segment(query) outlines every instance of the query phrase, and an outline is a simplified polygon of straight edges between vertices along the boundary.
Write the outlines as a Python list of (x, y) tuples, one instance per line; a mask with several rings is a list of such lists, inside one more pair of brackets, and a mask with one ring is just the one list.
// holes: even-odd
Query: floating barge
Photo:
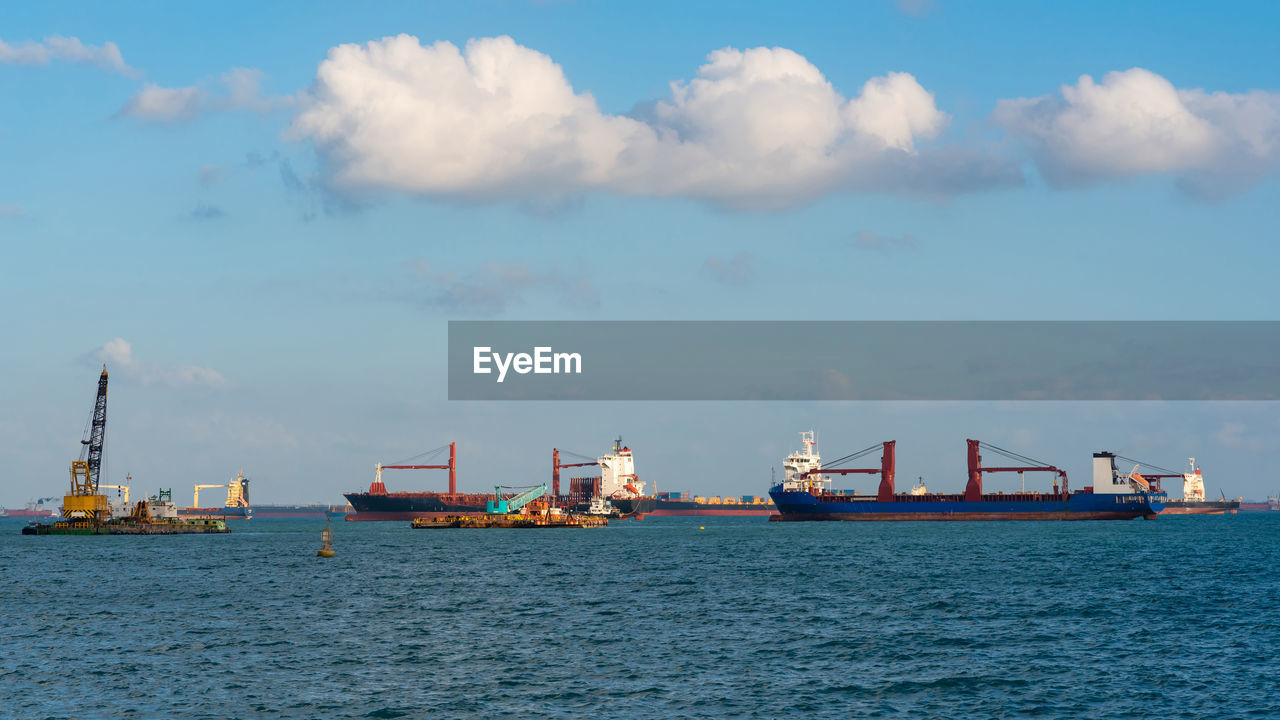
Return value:
[[(1093, 485), (1074, 492), (1068, 490), (1066, 471), (975, 440), (968, 440), (969, 479), (964, 494), (931, 494), (922, 486), (906, 494), (894, 492), (895, 441), (884, 442), (880, 469), (851, 469), (823, 467), (816, 449), (812, 431), (802, 434), (803, 449), (788, 456), (784, 465), (786, 477), (769, 492), (781, 514), (769, 517), (771, 521), (952, 521), (975, 520), (1093, 520), (1153, 518), (1165, 507), (1166, 493), (1153, 490), (1136, 472), (1124, 476), (1116, 470), (1114, 453), (1098, 452), (1093, 455)], [(982, 472), (1050, 472), (1055, 474), (1053, 492), (983, 493)], [(830, 490), (827, 474), (867, 473), (882, 476), (877, 494), (862, 494)], [(979, 447), (987, 448), (1023, 464), (1006, 467), (982, 467)], [(881, 446), (873, 446), (835, 461), (833, 465), (863, 457)]]
[(159, 522), (139, 522), (126, 518), (98, 524), (84, 520), (74, 520), (58, 521), (50, 524), (34, 523), (22, 528), (22, 534), (27, 535), (163, 535), (186, 534), (215, 534), (231, 532), (222, 518), (185, 519)]
[(138, 502), (127, 517), (112, 517), (114, 511), (100, 488), (122, 486), (102, 486), (99, 481), (105, 443), (108, 373), (105, 364), (98, 380), (97, 392), (79, 459), (71, 462), (69, 491), (63, 498), (62, 519), (45, 523), (33, 522), (21, 530), (23, 535), (155, 535), (227, 533), (228, 529), (224, 520), (217, 518), (180, 519), (170, 490), (161, 490), (158, 495)]
[(607, 517), (587, 514), (568, 513), (557, 507), (553, 507), (550, 500), (546, 498), (548, 487), (542, 484), (517, 493), (504, 496), (502, 486), (497, 486), (492, 500), (486, 502), (486, 512), (481, 515), (461, 515), (415, 518), (410, 525), (416, 529), (481, 529), (502, 528), (521, 529), (544, 528), (583, 528), (608, 526)]
[(545, 517), (518, 515), (449, 516), (415, 518), (410, 525), (415, 529), (469, 529), (514, 528), (522, 529), (537, 528), (587, 528), (608, 526), (608, 519), (602, 516), (578, 515), (566, 515)]
[(230, 532), (225, 519), (218, 517), (185, 518), (178, 516), (178, 510), (171, 498), (171, 490), (160, 490), (158, 495), (139, 501), (128, 516), (102, 520), (85, 517), (71, 517), (51, 523), (32, 523), (22, 529), (22, 534), (29, 535), (164, 535), (187, 534), (218, 534)]

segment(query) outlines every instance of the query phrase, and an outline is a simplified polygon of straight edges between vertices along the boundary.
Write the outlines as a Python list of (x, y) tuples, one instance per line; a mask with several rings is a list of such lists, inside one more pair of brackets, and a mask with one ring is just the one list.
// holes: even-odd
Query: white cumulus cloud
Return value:
[(26, 65), (45, 65), (57, 61), (92, 65), (128, 76), (134, 75), (135, 71), (126, 64), (116, 44), (109, 41), (99, 46), (87, 45), (75, 37), (66, 37), (54, 35), (46, 38), (40, 42), (24, 42), (11, 45), (0, 38), (0, 63)]
[(156, 384), (172, 387), (194, 386), (219, 387), (227, 384), (227, 380), (215, 370), (203, 367), (184, 365), (158, 365), (141, 363), (134, 356), (132, 346), (127, 340), (117, 337), (107, 342), (91, 355), (95, 360), (104, 364), (110, 373), (148, 385)]
[(1107, 178), (1157, 173), (1172, 174), (1187, 188), (1208, 194), (1226, 193), (1256, 182), (1280, 168), (1280, 94), (1257, 91), (1241, 94), (1177, 88), (1166, 78), (1141, 68), (1108, 73), (1099, 83), (1086, 74), (1074, 85), (1063, 86), (1059, 95), (999, 101), (993, 115), (995, 123), (1026, 142), (1042, 173), (1051, 183), (1062, 186), (1079, 185)]
[(590, 92), (576, 92), (553, 59), (505, 37), (470, 40), (462, 50), (447, 41), (424, 46), (414, 36), (402, 35), (360, 45), (341, 45), (329, 51), (287, 134), (316, 145), (336, 186), (351, 189), (390, 189), (418, 195), (484, 198), (545, 196), (595, 190), (647, 196), (684, 195), (730, 204), (777, 205), (800, 201), (842, 188), (923, 192), (956, 191), (1021, 181), (1015, 169), (958, 152), (921, 153), (917, 143), (937, 137), (949, 118), (936, 108), (932, 95), (907, 73), (893, 73), (868, 81), (857, 98), (843, 98), (809, 60), (786, 48), (721, 49), (711, 53), (691, 81), (671, 83), (670, 96), (625, 115), (602, 113)]

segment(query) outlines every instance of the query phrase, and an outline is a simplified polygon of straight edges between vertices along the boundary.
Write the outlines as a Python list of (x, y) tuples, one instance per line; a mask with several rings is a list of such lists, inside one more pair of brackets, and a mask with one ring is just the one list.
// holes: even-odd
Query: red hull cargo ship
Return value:
[[(410, 460), (421, 458), (429, 460), (448, 449), (448, 464), (422, 464), (409, 461), (386, 465), (380, 463), (375, 466), (375, 479), (366, 492), (355, 492), (343, 494), (354, 511), (345, 515), (346, 521), (409, 521), (421, 517), (484, 515), (487, 501), (494, 499), (490, 493), (458, 493), (456, 489), (456, 443), (452, 442), (447, 446), (430, 451)], [(448, 470), (448, 492), (421, 491), (417, 492), (389, 492), (382, 479), (383, 470), (438, 469)]]

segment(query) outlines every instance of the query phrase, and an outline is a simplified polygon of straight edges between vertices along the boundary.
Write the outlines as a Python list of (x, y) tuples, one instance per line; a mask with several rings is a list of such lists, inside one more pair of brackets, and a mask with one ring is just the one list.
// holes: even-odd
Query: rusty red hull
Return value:
[(437, 518), (461, 516), (477, 517), (485, 515), (484, 508), (478, 510), (463, 511), (459, 510), (447, 511), (368, 511), (345, 514), (345, 521), (411, 521), (417, 518)]
[(674, 517), (679, 516), (683, 517), (700, 516), (743, 516), (764, 517), (777, 515), (778, 511), (774, 507), (752, 508), (727, 508), (671, 509), (663, 508), (660, 501), (657, 507), (648, 515), (656, 517)]
[(345, 497), (356, 512), (346, 515), (346, 521), (405, 521), (420, 517), (439, 517), (447, 515), (484, 515), (486, 501), (494, 499), (491, 494), (468, 493), (408, 492), (391, 493), (346, 493)]
[(1211, 515), (1236, 514), (1240, 508), (1240, 503), (1236, 501), (1190, 501), (1170, 500), (1159, 513), (1165, 515)]

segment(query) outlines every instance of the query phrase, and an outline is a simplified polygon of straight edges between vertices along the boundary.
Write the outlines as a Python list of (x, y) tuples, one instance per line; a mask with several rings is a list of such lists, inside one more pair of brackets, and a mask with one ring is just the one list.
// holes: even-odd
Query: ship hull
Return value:
[(60, 517), (54, 512), (50, 511), (10, 510), (6, 509), (0, 516), (0, 518), (29, 519), (54, 519)]
[(214, 507), (210, 508), (178, 508), (178, 516), (185, 519), (208, 518), (212, 517), (227, 520), (251, 519), (254, 515), (254, 509), (250, 507)]
[(882, 502), (873, 498), (857, 499), (836, 495), (817, 496), (805, 491), (784, 491), (776, 487), (770, 494), (781, 513), (769, 519), (776, 521), (993, 521), (1026, 520), (1119, 520), (1139, 518), (1154, 518), (1164, 506), (1164, 496), (1160, 494), (1133, 494), (1113, 495), (1082, 492), (1069, 495), (1028, 495), (1015, 500), (995, 495), (985, 495), (982, 500), (966, 501), (960, 496), (898, 496), (892, 501)]
[(777, 509), (771, 504), (754, 504), (700, 503), (689, 501), (678, 501), (658, 499), (655, 503), (654, 507), (650, 514), (656, 517), (673, 516), (746, 516), (765, 517), (777, 514)]
[(254, 516), (258, 518), (315, 518), (324, 516), (328, 506), (317, 505), (313, 506), (272, 506), (254, 505)]
[(638, 496), (640, 497), (629, 498), (609, 499), (610, 504), (617, 510), (621, 517), (629, 517), (642, 516), (650, 514), (654, 511), (656, 502), (654, 497), (648, 496)]
[(1210, 515), (1235, 514), (1239, 511), (1241, 505), (1239, 501), (1199, 501), (1169, 500), (1159, 513), (1167, 515), (1188, 514)]
[(451, 515), (477, 516), (485, 514), (485, 502), (494, 498), (488, 494), (459, 494), (451, 495), (443, 493), (424, 492), (420, 493), (348, 493), (344, 495), (356, 512), (346, 514), (345, 521), (409, 521), (421, 517), (435, 518)]

